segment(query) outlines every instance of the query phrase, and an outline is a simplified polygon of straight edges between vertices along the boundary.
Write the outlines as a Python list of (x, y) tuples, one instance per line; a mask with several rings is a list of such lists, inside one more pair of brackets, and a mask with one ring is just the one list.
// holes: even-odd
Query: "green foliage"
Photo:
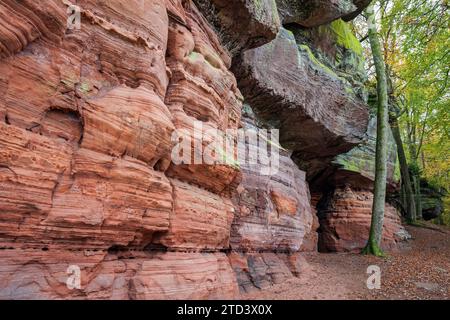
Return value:
[(443, 199), (444, 203), (444, 212), (442, 215), (441, 222), (445, 225), (450, 226), (450, 195), (448, 195)]
[[(380, 0), (375, 2), (377, 10), (377, 22), (381, 25), (380, 34), (382, 41), (385, 62), (388, 67), (388, 75), (391, 82), (390, 105), (398, 110), (400, 127), (411, 171), (418, 174), (441, 187), (450, 190), (449, 138), (450, 132), (450, 99), (449, 84), (450, 62), (450, 27), (449, 4), (447, 0)], [(359, 27), (357, 31), (362, 39), (366, 31)], [(372, 75), (371, 79), (372, 87), (376, 80), (373, 74), (373, 68), (369, 65)], [(366, 58), (370, 61), (369, 52), (365, 49)], [(450, 210), (446, 201), (446, 213)]]

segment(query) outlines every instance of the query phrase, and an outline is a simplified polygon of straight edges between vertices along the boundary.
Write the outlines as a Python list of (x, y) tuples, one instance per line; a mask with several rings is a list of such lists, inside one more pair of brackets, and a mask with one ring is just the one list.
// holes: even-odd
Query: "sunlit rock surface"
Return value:
[[(336, 172), (351, 172), (336, 158), (358, 146), (364, 153), (369, 117), (362, 84), (364, 79), (359, 52), (345, 22), (364, 8), (368, 1), (334, 1), (328, 6), (317, 0), (314, 7), (295, 7), (303, 1), (245, 0), (215, 1), (167, 0), (128, 1), (66, 0), (26, 1), (2, 0), (0, 7), (0, 299), (235, 299), (242, 293), (261, 289), (299, 275), (309, 268), (301, 252), (317, 250), (320, 217), (320, 231), (342, 234), (341, 241), (323, 237), (322, 242), (330, 251), (361, 244), (369, 216), (370, 193), (356, 191), (356, 196), (339, 191)], [(211, 141), (210, 130), (251, 129), (280, 129), (280, 143), (271, 140), (271, 151), (280, 153), (276, 172), (261, 172), (261, 166), (238, 161), (231, 163), (180, 163), (173, 158), (180, 130), (196, 137), (186, 153), (198, 157)], [(389, 212), (386, 239), (388, 245), (395, 243), (399, 219)], [(81, 28), (69, 29), (67, 22), (73, 4), (79, 7)], [(327, 183), (338, 190), (329, 198), (338, 205), (321, 210)], [(334, 210), (339, 217), (354, 214), (348, 219), (326, 219), (322, 214)], [(370, 166), (365, 169), (355, 171), (356, 176), (369, 175)], [(243, 110), (244, 100), (254, 113)], [(349, 198), (350, 204), (342, 203), (342, 198)]]

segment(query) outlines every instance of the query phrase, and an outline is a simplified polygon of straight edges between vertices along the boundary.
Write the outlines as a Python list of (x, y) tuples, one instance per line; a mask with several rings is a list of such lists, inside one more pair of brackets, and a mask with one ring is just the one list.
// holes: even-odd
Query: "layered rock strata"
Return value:
[[(323, 196), (320, 181), (334, 181), (337, 155), (347, 152), (364, 141), (369, 116), (363, 93), (360, 55), (348, 41), (349, 30), (343, 21), (362, 10), (368, 1), (333, 1), (329, 7), (320, 1), (223, 0), (134, 0), (130, 1), (60, 0), (33, 1), (2, 0), (0, 8), (0, 299), (234, 299), (242, 292), (262, 289), (300, 274), (309, 267), (300, 252), (316, 250), (318, 243), (316, 205)], [(238, 138), (238, 129), (266, 129), (280, 129), (281, 145), (276, 141), (269, 141), (271, 153), (280, 153), (274, 171), (262, 172), (263, 163), (205, 161), (206, 151), (215, 138), (212, 132), (230, 131), (232, 140)], [(356, 233), (370, 218), (367, 206), (371, 194), (351, 196), (350, 204), (344, 201), (351, 193), (342, 193), (336, 182), (336, 192), (328, 198), (336, 205), (319, 212), (322, 232), (326, 226), (331, 233), (341, 233), (341, 220), (323, 220), (321, 214), (335, 210), (338, 216), (351, 211), (364, 220), (350, 219), (341, 241), (322, 241), (331, 251), (349, 247), (361, 242)], [(248, 142), (232, 148), (231, 154), (239, 153), (239, 147), (259, 150), (261, 146)], [(392, 244), (395, 220), (387, 225), (387, 241)], [(209, 157), (218, 160), (224, 156), (214, 151)], [(309, 185), (319, 189), (310, 196)], [(80, 26), (71, 25), (79, 16)], [(241, 115), (244, 99), (248, 105)], [(181, 152), (176, 148), (187, 141)], [(300, 32), (298, 26), (309, 28)]]
[[(321, 185), (327, 185), (329, 189), (321, 194), (321, 199), (317, 206), (320, 223), (319, 236), (319, 250), (324, 251), (359, 251), (366, 245), (370, 229), (373, 195), (373, 184), (375, 176), (376, 123), (376, 119), (372, 114), (369, 124), (366, 141), (349, 152), (338, 156), (333, 160), (333, 166), (329, 168), (326, 182), (321, 181)], [(382, 247), (386, 250), (395, 249), (401, 241), (409, 240), (410, 236), (402, 225), (400, 212), (393, 205), (386, 203)], [(395, 142), (391, 133), (388, 140), (387, 185), (389, 194), (398, 187), (400, 175)]]
[[(298, 256), (301, 249), (305, 251), (314, 249), (313, 239), (317, 229), (310, 204), (310, 195), (305, 173), (299, 170), (290, 157), (290, 153), (274, 143), (265, 144), (261, 139), (253, 140), (249, 139), (243, 147), (247, 150), (258, 150), (258, 162), (241, 164), (242, 180), (233, 197), (233, 202), (236, 209), (231, 231), (231, 247), (230, 262), (236, 273), (241, 292), (248, 292), (282, 282), (295, 275), (295, 269), (286, 257)], [(250, 131), (258, 132), (262, 129), (250, 106), (246, 105), (244, 110), (243, 121), (243, 128)], [(270, 163), (261, 161), (266, 153), (272, 161)], [(279, 159), (270, 158), (275, 153), (279, 154)], [(309, 242), (304, 244), (306, 236)]]
[[(320, 235), (319, 240), (319, 250), (325, 252), (359, 252), (366, 245), (370, 229), (373, 195), (372, 191), (353, 189), (349, 186), (345, 187), (339, 187), (325, 195), (319, 204)], [(392, 206), (386, 203), (382, 243), (382, 248), (386, 250), (396, 249), (399, 242), (409, 239), (409, 235), (402, 225), (398, 211)]]
[[(221, 250), (228, 248), (234, 209), (227, 189), (239, 175), (239, 170), (229, 166), (208, 168), (171, 163), (175, 129), (194, 130), (194, 122), (201, 122), (204, 127), (223, 130), (239, 128), (242, 99), (234, 77), (229, 70), (231, 59), (214, 32), (192, 2), (174, 1), (77, 1), (81, 19), (81, 29), (66, 30), (69, 1), (50, 0), (45, 3), (33, 1), (3, 1), (0, 10), (2, 17), (0, 76), (0, 144), (0, 209), (2, 213), (0, 228), (1, 251), (0, 298), (88, 298), (177, 299), (234, 298), (237, 293), (237, 283), (227, 257)], [(80, 270), (81, 287), (71, 290), (65, 285), (71, 265)]]
[[(293, 151), (296, 162), (302, 169), (307, 171), (309, 180), (311, 180), (328, 166), (334, 156), (349, 151), (363, 140), (367, 125), (368, 109), (364, 102), (345, 90), (346, 84), (337, 75), (321, 64), (317, 60), (307, 48), (301, 46), (297, 43), (293, 33), (283, 28), (274, 41), (259, 48), (244, 52), (239, 68), (235, 70), (239, 79), (239, 85), (246, 99), (252, 106), (257, 116), (271, 127), (280, 129), (280, 141), (283, 147)], [(278, 59), (281, 55), (285, 59)]]
[(371, 2), (368, 0), (298, 0), (294, 1), (286, 0), (276, 0), (279, 12), (283, 22), (283, 24), (295, 23), (301, 26), (310, 28), (329, 23), (340, 18), (351, 20), (359, 14)]

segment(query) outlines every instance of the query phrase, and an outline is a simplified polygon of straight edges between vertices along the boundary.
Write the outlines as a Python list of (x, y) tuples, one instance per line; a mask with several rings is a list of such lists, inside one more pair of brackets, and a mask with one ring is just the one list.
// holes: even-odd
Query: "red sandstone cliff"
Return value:
[[(205, 12), (204, 1), (177, 0), (111, 1), (79, 0), (81, 29), (67, 29), (68, 8), (73, 2), (66, 0), (25, 1), (1, 0), (0, 8), (0, 299), (44, 298), (105, 299), (201, 299), (236, 298), (239, 292), (262, 288), (299, 274), (306, 263), (298, 252), (317, 249), (316, 192), (312, 204), (309, 188), (315, 177), (329, 168), (334, 157), (351, 149), (363, 141), (368, 121), (367, 107), (362, 99), (346, 92), (346, 83), (316, 66), (308, 55), (299, 51), (294, 36), (280, 27), (287, 15), (278, 16), (274, 1), (262, 1), (259, 7), (251, 0), (213, 1), (213, 20)], [(175, 164), (171, 158), (176, 130), (194, 131), (195, 121), (201, 121), (204, 130), (272, 127), (281, 129), (280, 169), (273, 175), (261, 175), (254, 167), (242, 165)], [(345, 223), (328, 220), (322, 225), (330, 230), (344, 230), (340, 242), (324, 241), (328, 248), (358, 247), (364, 239), (353, 239), (354, 221), (371, 219), (366, 204), (345, 195), (349, 202), (335, 201), (335, 214), (355, 215)], [(310, 27), (360, 12), (362, 1), (353, 1), (356, 5), (342, 12), (333, 7), (319, 7), (307, 17), (294, 12), (295, 22)], [(70, 289), (66, 284), (70, 265), (81, 268), (81, 288)], [(254, 112), (242, 114), (244, 100)], [(400, 224), (392, 213), (393, 224)]]

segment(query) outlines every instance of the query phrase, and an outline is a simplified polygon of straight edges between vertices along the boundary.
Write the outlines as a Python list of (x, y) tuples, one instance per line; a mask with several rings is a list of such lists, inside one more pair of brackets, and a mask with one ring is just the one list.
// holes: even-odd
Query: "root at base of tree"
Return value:
[(372, 241), (369, 241), (364, 249), (362, 250), (361, 254), (366, 255), (373, 255), (379, 257), (386, 257), (385, 253), (384, 253), (378, 245)]

